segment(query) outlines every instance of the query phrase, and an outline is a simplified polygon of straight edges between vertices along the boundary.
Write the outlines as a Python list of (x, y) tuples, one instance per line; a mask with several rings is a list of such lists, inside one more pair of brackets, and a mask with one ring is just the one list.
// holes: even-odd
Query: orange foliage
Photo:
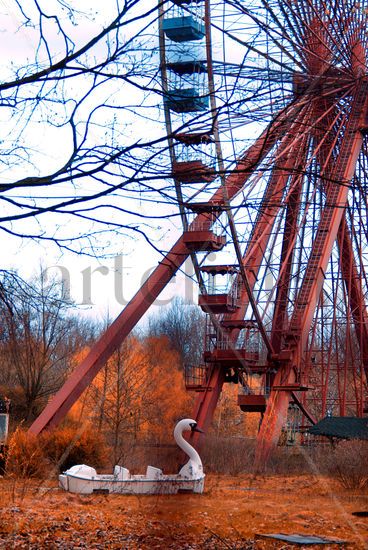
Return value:
[(17, 478), (21, 478), (40, 477), (44, 472), (47, 466), (47, 462), (38, 438), (32, 434), (19, 427), (12, 435), (9, 441), (6, 456), (6, 464), (5, 468), (7, 475), (13, 476)]
[(224, 384), (218, 405), (216, 409), (213, 424), (213, 430), (219, 435), (246, 437), (255, 438), (259, 429), (260, 413), (246, 413), (242, 412), (237, 404), (237, 396), (239, 389), (238, 385), (234, 384)]
[[(193, 395), (185, 390), (184, 379), (179, 356), (171, 347), (165, 336), (140, 339), (131, 335), (111, 358), (105, 368), (100, 371), (89, 388), (71, 410), (69, 417), (75, 422), (84, 422), (89, 420), (94, 426), (96, 431), (104, 433), (114, 448), (120, 446), (129, 439), (152, 439), (156, 441), (163, 439), (170, 440), (173, 427), (180, 418), (190, 415), (193, 407)], [(225, 384), (213, 420), (213, 433), (239, 437), (256, 437), (261, 416), (257, 413), (242, 413), (237, 404), (238, 385)], [(78, 353), (78, 358), (83, 359), (88, 350)]]
[(77, 428), (71, 424), (48, 432), (44, 432), (40, 437), (40, 443), (43, 449), (43, 453), (52, 464), (58, 467), (61, 472), (76, 464), (81, 464), (86, 463), (89, 465), (97, 468), (105, 465), (109, 455), (106, 443), (102, 435), (97, 433), (95, 429), (88, 423)]
[(192, 397), (186, 392), (178, 354), (170, 348), (166, 337), (152, 337), (141, 340), (131, 335), (111, 358), (105, 368), (100, 371), (87, 391), (73, 407), (70, 414), (74, 420), (90, 419), (98, 431), (102, 431), (108, 435), (111, 442), (115, 445), (124, 437), (160, 439), (172, 434), (172, 429), (178, 419), (190, 413)]
[(172, 428), (180, 418), (189, 414), (192, 407), (192, 398), (186, 391), (182, 372), (180, 368), (180, 362), (179, 355), (169, 347), (166, 337), (151, 337), (145, 341), (145, 376), (147, 392), (141, 395), (142, 406), (146, 408), (145, 420), (142, 426), (142, 433), (152, 433), (155, 437), (164, 436), (168, 433), (171, 435)]

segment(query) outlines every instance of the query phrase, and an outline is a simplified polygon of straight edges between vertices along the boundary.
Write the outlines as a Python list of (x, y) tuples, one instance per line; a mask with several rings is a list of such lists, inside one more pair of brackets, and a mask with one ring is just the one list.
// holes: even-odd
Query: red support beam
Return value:
[[(193, 418), (195, 418), (201, 428), (206, 432), (207, 432), (210, 426), (223, 385), (225, 376), (225, 371), (218, 365), (214, 365), (211, 370), (205, 387), (203, 393), (203, 399), (197, 399), (195, 405)], [(197, 432), (192, 432), (190, 438), (193, 444), (198, 447), (201, 441), (203, 440)]]
[(284, 234), (281, 253), (280, 264), (280, 276), (277, 287), (274, 312), (273, 317), (271, 341), (275, 354), (279, 353), (281, 349), (283, 336), (285, 331), (287, 320), (287, 310), (293, 259), (295, 239), (297, 232), (297, 226), (302, 185), (297, 182), (302, 178), (301, 173), (301, 164), (296, 171), (296, 175), (293, 176), (292, 188), (287, 205), (284, 228)]
[(329, 185), (326, 194), (326, 205), (322, 213), (317, 232), (313, 244), (311, 253), (301, 287), (297, 297), (288, 332), (291, 339), (296, 335), (301, 336), (303, 350), (305, 348), (313, 316), (322, 287), (325, 273), (345, 210), (351, 181), (354, 175), (357, 161), (363, 142), (363, 137), (359, 129), (359, 123), (360, 117), (366, 103), (367, 90), (368, 86), (364, 83), (358, 87), (353, 103), (352, 111), (344, 135), (334, 173), (328, 175), (335, 183)]
[[(294, 165), (294, 159), (292, 159), (292, 155), (288, 155), (286, 159), (283, 159), (283, 169), (274, 169), (263, 197), (259, 215), (255, 225), (243, 258), (243, 264), (245, 268), (249, 283), (252, 289), (257, 281), (258, 273), (263, 260), (265, 251), (271, 236), (274, 224), (281, 207), (284, 191)], [(241, 313), (237, 312), (236, 318), (243, 317), (249, 304), (249, 300), (246, 291), (244, 290), (241, 297), (242, 309)], [(286, 147), (283, 143), (279, 146)]]
[[(250, 286), (251, 290), (254, 288), (266, 249), (272, 234), (274, 224), (283, 202), (283, 197), (285, 188), (294, 168), (296, 151), (291, 147), (295, 137), (288, 134), (279, 144), (276, 154), (282, 164), (282, 168), (275, 167), (264, 193), (260, 207), (258, 217), (252, 231), (243, 259), (243, 263)], [(249, 305), (249, 300), (247, 292), (242, 286), (240, 301), (241, 306), (234, 314), (226, 315), (224, 319), (239, 319), (243, 318)], [(302, 121), (296, 120), (294, 126), (295, 133), (298, 134), (298, 126)], [(237, 328), (233, 330), (235, 339), (238, 334)], [(288, 152), (283, 155), (285, 148)], [(300, 148), (299, 143), (295, 147)], [(241, 282), (240, 274), (239, 278)]]
[[(257, 438), (255, 461), (255, 467), (257, 471), (262, 471), (267, 463), (271, 454), (277, 445), (281, 432), (283, 426), (285, 422), (290, 401), (291, 401), (293, 392), (277, 390), (277, 391), (272, 390), (267, 403), (266, 409)], [(273, 385), (278, 386), (287, 385), (295, 383), (295, 373), (293, 369), (286, 373), (284, 368), (280, 368), (274, 377)]]
[[(346, 219), (346, 212), (340, 223), (337, 239), (339, 251), (341, 270), (345, 285), (348, 298), (348, 304), (351, 312), (360, 349), (363, 368), (365, 372), (366, 379), (368, 380), (368, 314), (361, 282), (361, 278), (358, 271), (353, 248), (352, 239)], [(322, 100), (320, 105), (316, 106), (316, 119), (323, 113), (327, 113), (323, 120), (325, 125), (320, 124), (312, 129), (317, 141), (323, 143), (317, 154), (317, 160), (321, 170), (328, 174), (332, 172), (334, 167), (334, 160), (332, 154), (333, 145), (336, 140), (336, 130), (334, 127), (334, 119), (336, 115), (336, 105), (333, 110), (330, 108), (333, 103), (333, 96), (328, 99)], [(364, 130), (366, 122), (366, 108), (361, 112), (359, 126)], [(356, 66), (357, 59), (352, 61), (356, 65), (355, 69), (358, 72), (364, 64), (362, 58)], [(332, 184), (328, 179), (323, 185), (325, 193)], [(358, 415), (363, 416), (363, 402), (358, 405)]]
[(339, 228), (337, 240), (340, 252), (341, 269), (349, 299), (349, 304), (357, 336), (358, 344), (360, 348), (363, 365), (366, 375), (368, 381), (368, 316), (360, 277), (355, 260), (351, 237), (349, 231), (345, 216), (342, 220)]
[(38, 434), (44, 429), (54, 427), (63, 419), (70, 409), (97, 374), (135, 326), (188, 256), (190, 252), (180, 238), (165, 259), (161, 262), (130, 302), (92, 348), (87, 356), (74, 371), (31, 426), (29, 430), (31, 433)]

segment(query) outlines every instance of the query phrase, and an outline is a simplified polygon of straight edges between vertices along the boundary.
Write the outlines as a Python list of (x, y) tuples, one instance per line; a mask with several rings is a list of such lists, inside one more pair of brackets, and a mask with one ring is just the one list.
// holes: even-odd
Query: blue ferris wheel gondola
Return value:
[(168, 18), (163, 20), (162, 27), (165, 34), (169, 39), (175, 42), (183, 42), (199, 40), (205, 37), (205, 26), (203, 21), (190, 15), (178, 17)]
[(176, 89), (169, 90), (164, 100), (165, 105), (171, 110), (178, 113), (185, 113), (202, 111), (206, 111), (209, 106), (209, 100), (208, 96), (200, 96), (197, 88), (193, 87), (192, 88)]

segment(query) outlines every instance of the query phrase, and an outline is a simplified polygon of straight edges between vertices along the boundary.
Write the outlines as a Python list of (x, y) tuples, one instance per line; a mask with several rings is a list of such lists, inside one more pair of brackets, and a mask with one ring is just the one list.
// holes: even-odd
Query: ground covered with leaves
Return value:
[(256, 534), (274, 533), (307, 534), (346, 540), (348, 548), (368, 548), (368, 518), (354, 516), (352, 512), (368, 510), (368, 493), (361, 490), (354, 492), (343, 489), (335, 482), (323, 477), (303, 476), (221, 476), (209, 475), (206, 479), (205, 493), (201, 495), (140, 496), (108, 495), (83, 496), (66, 493), (58, 489), (54, 481), (40, 483), (18, 480), (0, 480), (0, 548), (49, 549), (184, 549), (217, 549), (290, 548), (287, 544), (257, 540)]

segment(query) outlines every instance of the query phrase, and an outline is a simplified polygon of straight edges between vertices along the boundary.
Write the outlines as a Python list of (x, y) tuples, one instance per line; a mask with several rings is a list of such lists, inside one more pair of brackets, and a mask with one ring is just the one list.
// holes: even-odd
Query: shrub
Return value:
[(36, 478), (42, 476), (47, 468), (47, 461), (44, 455), (42, 447), (39, 440), (34, 435), (30, 434), (21, 428), (17, 429), (10, 438), (6, 455), (5, 466), (6, 474), (18, 478)]
[(339, 481), (344, 488), (349, 489), (360, 489), (368, 487), (368, 441), (351, 440), (353, 441), (342, 441), (338, 443), (336, 447), (327, 458), (327, 472)]
[(103, 436), (94, 430), (92, 426), (78, 428), (72, 425), (68, 425), (49, 432), (45, 432), (40, 438), (44, 454), (51, 464), (58, 467), (60, 471), (64, 471), (74, 465), (84, 463), (97, 468), (103, 467), (107, 461), (109, 453), (107, 445)]
[(253, 471), (254, 455), (254, 449), (255, 445), (254, 440), (246, 438), (228, 438), (210, 435), (205, 438), (203, 449), (199, 452), (204, 465), (205, 471), (215, 473), (235, 475), (242, 473), (249, 473)]
[(108, 457), (108, 448), (102, 435), (94, 431), (92, 427), (88, 426), (84, 429), (78, 429), (74, 426), (68, 426), (44, 433), (37, 437), (21, 428), (17, 429), (10, 438), (5, 461), (5, 470), (7, 475), (16, 478), (36, 478), (43, 477), (49, 470), (51, 466), (57, 467), (62, 471), (76, 464), (85, 463), (97, 468), (104, 466)]

